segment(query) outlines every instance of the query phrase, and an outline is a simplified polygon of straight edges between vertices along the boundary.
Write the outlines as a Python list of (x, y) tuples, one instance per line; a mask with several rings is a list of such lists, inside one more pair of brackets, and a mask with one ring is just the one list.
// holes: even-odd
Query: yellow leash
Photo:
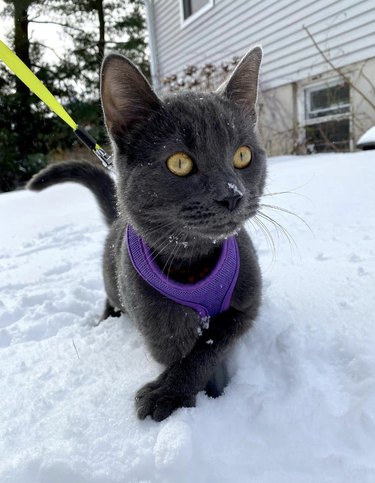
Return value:
[(104, 167), (111, 169), (112, 165), (111, 158), (96, 142), (94, 138), (84, 129), (77, 124), (71, 117), (64, 108), (45, 86), (9, 47), (0, 40), (0, 58), (17, 77), (35, 94), (54, 112), (71, 127), (76, 135), (100, 160)]

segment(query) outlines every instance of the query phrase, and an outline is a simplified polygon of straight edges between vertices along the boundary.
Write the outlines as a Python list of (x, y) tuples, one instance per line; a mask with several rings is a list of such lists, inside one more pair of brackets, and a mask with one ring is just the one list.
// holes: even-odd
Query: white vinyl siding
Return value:
[(262, 88), (267, 89), (303, 79), (327, 70), (327, 65), (302, 26), (307, 27), (327, 56), (339, 67), (363, 60), (374, 56), (375, 36), (375, 0), (317, 0), (313, 2), (285, 0), (215, 0), (213, 8), (204, 13), (182, 28), (180, 20), (181, 16), (181, 2), (176, 0), (153, 0), (155, 27), (155, 48), (153, 53), (158, 63), (159, 78), (173, 74), (179, 74), (187, 64), (201, 65), (207, 62), (219, 63), (234, 56), (242, 56), (250, 46), (258, 43), (262, 44), (265, 54), (262, 70)]

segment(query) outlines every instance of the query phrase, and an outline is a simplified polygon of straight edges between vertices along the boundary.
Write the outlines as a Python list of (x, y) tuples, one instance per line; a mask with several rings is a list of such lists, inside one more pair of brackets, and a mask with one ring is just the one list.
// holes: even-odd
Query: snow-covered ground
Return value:
[(103, 285), (101, 275), (101, 250), (106, 231), (90, 191), (73, 184), (58, 186), (39, 194), (21, 191), (0, 195), (0, 295), (0, 483), (248, 483), (375, 483), (375, 151), (357, 153), (274, 158), (270, 160), (268, 192), (293, 192), (264, 197), (264, 202), (291, 210), (303, 218), (313, 233), (297, 217), (271, 209), (267, 210), (291, 233), (294, 243), (268, 225), (276, 244), (274, 255), (263, 233), (249, 225), (259, 252), (264, 278), (264, 305), (254, 328), (238, 346), (232, 362), (233, 378), (223, 397), (213, 400), (200, 393), (196, 409), (181, 409), (161, 423), (136, 420), (133, 401), (136, 390), (162, 370), (147, 353), (142, 340), (127, 317), (111, 319), (94, 328), (103, 304)]

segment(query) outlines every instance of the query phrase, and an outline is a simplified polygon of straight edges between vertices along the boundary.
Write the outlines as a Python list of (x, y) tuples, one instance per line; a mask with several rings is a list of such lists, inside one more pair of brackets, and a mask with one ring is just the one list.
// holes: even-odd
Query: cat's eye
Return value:
[(166, 163), (168, 168), (174, 175), (181, 176), (186, 176), (192, 172), (194, 165), (192, 160), (186, 153), (182, 152), (177, 152), (168, 158)]
[(242, 169), (248, 166), (251, 162), (252, 158), (252, 154), (251, 149), (247, 146), (240, 146), (242, 147), (238, 148), (234, 155), (233, 160), (233, 161), (235, 168)]

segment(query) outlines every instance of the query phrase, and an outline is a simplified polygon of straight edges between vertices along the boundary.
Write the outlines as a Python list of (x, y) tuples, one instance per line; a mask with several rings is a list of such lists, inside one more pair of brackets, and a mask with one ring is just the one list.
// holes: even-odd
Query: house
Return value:
[(317, 0), (313, 2), (300, 0), (148, 0), (146, 4), (150, 43), (153, 86), (158, 91), (177, 90), (181, 87), (199, 89), (217, 86), (242, 55), (254, 44), (261, 44), (265, 52), (261, 71), (259, 107), (259, 128), (268, 154), (277, 154), (353, 150), (357, 139), (375, 122), (375, 0)]

